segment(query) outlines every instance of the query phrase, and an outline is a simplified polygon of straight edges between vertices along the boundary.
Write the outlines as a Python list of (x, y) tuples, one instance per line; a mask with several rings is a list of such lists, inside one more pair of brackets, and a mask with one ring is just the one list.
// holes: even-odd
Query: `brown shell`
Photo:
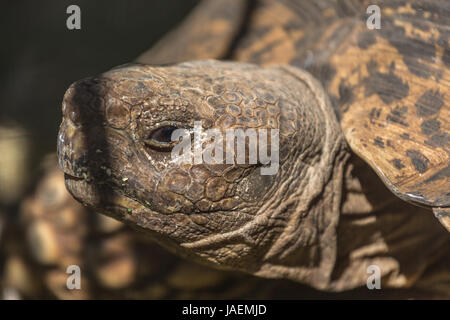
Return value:
[[(364, 24), (358, 25), (341, 45), (331, 60), (332, 65), (338, 66), (338, 74), (330, 84), (330, 91), (338, 93), (347, 92), (346, 102), (341, 105), (342, 116), (341, 124), (347, 140), (353, 150), (371, 165), (386, 184), (396, 195), (408, 201), (435, 207), (450, 207), (450, 94), (450, 55), (448, 39), (449, 35), (448, 24), (450, 17), (441, 17), (439, 12), (432, 12), (438, 7), (428, 6), (429, 11), (424, 11), (410, 4), (397, 8), (385, 8), (381, 14), (383, 23), (380, 30), (368, 30)], [(448, 8), (450, 3), (441, 3)]]
[[(323, 83), (341, 120), (343, 131), (352, 149), (372, 166), (387, 186), (400, 198), (418, 204), (437, 208), (450, 207), (450, 94), (450, 48), (449, 44), (450, 2), (443, 0), (393, 0), (389, 1), (319, 0), (313, 4), (309, 1), (261, 0), (253, 13), (253, 18), (249, 23), (247, 32), (233, 53), (233, 59), (265, 65), (285, 63), (308, 70)], [(366, 11), (369, 5), (378, 5), (381, 10), (381, 28), (370, 30), (366, 24), (370, 15)]]

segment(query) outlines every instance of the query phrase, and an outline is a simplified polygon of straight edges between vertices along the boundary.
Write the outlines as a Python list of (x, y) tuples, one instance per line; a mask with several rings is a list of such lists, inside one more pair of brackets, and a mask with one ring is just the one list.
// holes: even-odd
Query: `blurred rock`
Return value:
[(18, 201), (24, 193), (26, 186), (29, 181), (30, 172), (29, 169), (29, 158), (30, 154), (29, 149), (30, 145), (28, 132), (18, 125), (10, 123), (11, 124), (0, 124), (0, 204), (5, 205), (10, 205)]

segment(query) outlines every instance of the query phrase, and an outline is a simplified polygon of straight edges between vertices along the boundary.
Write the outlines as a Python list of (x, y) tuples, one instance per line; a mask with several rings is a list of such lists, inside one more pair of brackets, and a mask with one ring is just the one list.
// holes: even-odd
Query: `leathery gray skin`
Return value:
[[(423, 273), (424, 265), (435, 262), (449, 243), (447, 236), (435, 231), (439, 227), (429, 213), (410, 220), (411, 205), (402, 202), (383, 189), (379, 194), (386, 199), (376, 208), (367, 202), (365, 184), (361, 188), (359, 177), (346, 177), (354, 166), (349, 166), (350, 153), (329, 101), (320, 84), (307, 72), (285, 65), (264, 68), (249, 64), (206, 60), (160, 67), (136, 64), (121, 66), (95, 77), (77, 81), (68, 88), (63, 100), (63, 117), (58, 138), (59, 165), (65, 173), (66, 187), (75, 198), (88, 207), (134, 226), (179, 255), (217, 268), (237, 270), (268, 278), (286, 278), (326, 290), (345, 290), (364, 285), (367, 278), (366, 267), (375, 262), (383, 266), (382, 274), (390, 285), (397, 287), (409, 286)], [(216, 128), (222, 131), (232, 128), (279, 129), (279, 167), (276, 175), (261, 175), (261, 164), (180, 164), (172, 159), (168, 137), (175, 128), (193, 128), (194, 122), (202, 120), (203, 129)], [(414, 266), (406, 270), (407, 276), (398, 271), (402, 263), (411, 261), (410, 253), (417, 252), (416, 240), (408, 249), (395, 243), (389, 257), (383, 245), (397, 238), (402, 239), (415, 234), (431, 253), (421, 252)], [(369, 215), (377, 210), (387, 211), (377, 219)], [(375, 188), (384, 188), (374, 173), (369, 179), (378, 183)], [(421, 236), (416, 230), (421, 227), (432, 231)], [(383, 231), (395, 228), (397, 222), (400, 227), (389, 236)], [(396, 210), (388, 212), (385, 203)], [(350, 196), (344, 195), (345, 184), (349, 192)]]

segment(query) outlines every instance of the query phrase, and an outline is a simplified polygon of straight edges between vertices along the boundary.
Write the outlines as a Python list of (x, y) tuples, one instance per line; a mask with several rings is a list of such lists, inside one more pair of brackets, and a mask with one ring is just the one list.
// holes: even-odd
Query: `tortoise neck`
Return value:
[[(326, 167), (312, 164), (305, 165), (297, 176), (297, 180), (292, 183), (296, 190), (284, 195), (282, 206), (273, 211), (270, 217), (283, 217), (287, 222), (283, 231), (274, 242), (264, 257), (265, 262), (255, 274), (264, 277), (281, 277), (310, 285), (318, 289), (326, 289), (330, 288), (337, 258), (338, 242), (337, 232), (341, 213), (342, 196), (345, 182), (345, 172), (350, 154), (342, 139), (332, 150)], [(298, 163), (291, 167), (299, 167)]]

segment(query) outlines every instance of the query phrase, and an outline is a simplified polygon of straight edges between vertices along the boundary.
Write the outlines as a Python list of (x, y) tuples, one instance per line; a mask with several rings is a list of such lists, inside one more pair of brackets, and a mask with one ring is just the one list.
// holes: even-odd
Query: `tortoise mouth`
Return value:
[(63, 170), (66, 187), (70, 194), (77, 200), (93, 210), (121, 220), (127, 219), (126, 216), (134, 212), (147, 212), (151, 211), (146, 205), (137, 201), (118, 188), (112, 180), (111, 173), (111, 169), (107, 169), (105, 162), (106, 155), (98, 151), (105, 148), (99, 145), (94, 137), (88, 138), (80, 125), (79, 127), (69, 119), (64, 118), (61, 124), (58, 137), (58, 160), (60, 169)]
[(66, 188), (75, 199), (94, 211), (110, 216), (121, 221), (126, 222), (136, 215), (142, 214), (149, 215), (157, 213), (148, 208), (146, 205), (135, 200), (106, 184), (98, 184), (85, 178), (81, 178), (65, 173), (64, 176)]
[(72, 175), (74, 174), (72, 173), (68, 173), (64, 171), (63, 170), (65, 180), (69, 179), (72, 180), (77, 181), (81, 181), (85, 180), (85, 178), (81, 176)]

